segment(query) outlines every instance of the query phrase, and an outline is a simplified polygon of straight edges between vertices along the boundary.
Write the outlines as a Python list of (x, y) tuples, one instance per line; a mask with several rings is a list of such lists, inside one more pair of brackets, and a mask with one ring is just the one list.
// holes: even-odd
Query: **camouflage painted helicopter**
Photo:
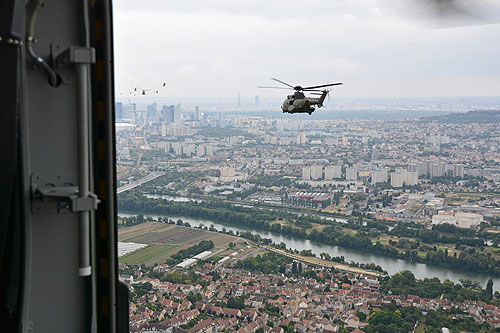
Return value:
[[(318, 108), (322, 107), (324, 101), (330, 90), (326, 89), (321, 90), (320, 88), (328, 87), (337, 85), (341, 85), (344, 83), (336, 83), (306, 87), (298, 86), (293, 86), (275, 78), (270, 78), (273, 80), (288, 86), (288, 88), (282, 87), (259, 86), (259, 88), (286, 89), (292, 89), (296, 91), (292, 95), (287, 96), (283, 103), (282, 108), (283, 113), (308, 113), (310, 116), (315, 110), (314, 105), (317, 105)], [(311, 95), (321, 95), (317, 98), (313, 97), (306, 97), (304, 94), (305, 91), (312, 92)]]

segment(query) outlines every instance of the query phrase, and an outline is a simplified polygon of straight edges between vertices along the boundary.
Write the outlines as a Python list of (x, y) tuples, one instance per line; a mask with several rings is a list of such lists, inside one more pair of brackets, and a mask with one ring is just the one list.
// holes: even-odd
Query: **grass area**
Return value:
[(458, 206), (472, 202), (474, 202), (483, 198), (488, 200), (495, 199), (500, 199), (500, 194), (496, 193), (452, 193), (450, 194), (446, 194), (446, 198), (448, 199), (448, 205), (453, 206)]
[[(339, 205), (335, 205), (334, 203), (323, 209), (321, 209), (325, 212), (334, 213), (345, 213), (345, 209), (346, 210), (343, 206), (348, 204), (349, 203), (349, 199), (343, 198), (339, 200)], [(340, 212), (339, 210), (340, 208)]]
[(188, 230), (184, 230), (184, 228), (177, 228), (166, 228), (163, 230), (159, 230), (155, 232), (150, 232), (142, 234), (130, 239), (130, 241), (149, 244), (152, 243), (169, 243), (181, 244), (185, 241), (190, 241), (195, 239), (202, 235), (203, 231), (198, 229), (190, 228)]
[(125, 176), (132, 168), (130, 167), (117, 167), (117, 177), (118, 179)]
[[(155, 233), (164, 229), (166, 225), (159, 223), (146, 223), (130, 227), (123, 227), (119, 228), (118, 232), (120, 241), (127, 241), (131, 239), (147, 233)], [(147, 225), (147, 227), (141, 227)]]
[[(377, 238), (372, 238), (371, 240), (372, 244), (379, 242), (383, 245), (389, 245), (389, 239), (391, 239), (390, 236), (380, 236)], [(392, 239), (396, 241), (398, 240), (396, 239)]]
[(166, 244), (176, 244), (188, 247), (198, 243), (203, 240), (213, 240), (215, 247), (227, 247), (229, 242), (241, 242), (241, 239), (237, 237), (213, 232), (206, 231), (195, 228), (152, 222), (148, 222), (137, 225), (119, 229), (119, 241), (128, 241), (149, 244), (155, 243)]
[[(418, 202), (414, 202), (408, 210), (408, 211), (410, 214), (414, 214), (417, 213), (418, 210), (422, 208), (423, 205), (425, 205), (424, 201), (416, 201)], [(410, 202), (409, 200), (408, 202)]]
[(346, 228), (342, 228), (342, 231), (349, 235), (353, 236), (358, 232), (355, 230)]
[(281, 225), (286, 225), (288, 224), (288, 220), (282, 219), (276, 218), (278, 219), (276, 219), (270, 223), (277, 223)]
[(324, 212), (331, 213), (339, 213), (338, 210), (340, 207), (337, 206), (333, 204), (332, 204), (328, 206), (327, 207), (322, 209)]
[(419, 323), (419, 324), (415, 330), (414, 332), (417, 333), (425, 333), (427, 328), (426, 324), (424, 323)]
[(499, 260), (500, 258), (500, 249), (489, 246), (484, 248), (485, 250), (485, 252), (489, 252), (492, 256), (494, 258), (497, 260)]
[(315, 230), (321, 231), (329, 225), (324, 224), (312, 223), (312, 229), (317, 229)]
[[(372, 243), (380, 242), (382, 244), (387, 245), (389, 242), (389, 240), (392, 240), (396, 242), (399, 240), (399, 237), (395, 236), (387, 235), (381, 235), (376, 238), (374, 238), (372, 239)], [(405, 238), (413, 241), (415, 239), (409, 238)]]
[(448, 251), (448, 256), (452, 256), (456, 253), (457, 258), (460, 254), (462, 252), (458, 250), (452, 245), (443, 245), (442, 250), (443, 248), (443, 252), (446, 248)]
[(500, 194), (496, 193), (482, 193), (484, 192), (478, 193), (471, 192), (467, 192), (465, 193), (448, 193), (447, 192), (446, 197), (450, 199), (456, 199), (454, 198), (461, 199), (474, 199), (476, 200), (482, 197), (489, 199), (493, 198), (496, 199), (500, 198)]
[(152, 265), (155, 263), (162, 263), (171, 255), (175, 253), (180, 249), (180, 245), (168, 245), (154, 244), (147, 247), (126, 255), (120, 258), (119, 260), (121, 263), (125, 263), (129, 265), (140, 265), (143, 263), (147, 265)]
[[(458, 257), (462, 251), (457, 250), (453, 245), (447, 244), (440, 244), (436, 243), (434, 244), (425, 244), (431, 247), (435, 246), (439, 249), (443, 251), (448, 250), (448, 255), (452, 257), (455, 253)], [(382, 245), (389, 245), (389, 239), (397, 243), (401, 237), (394, 236), (386, 235), (382, 235), (375, 239), (371, 239), (371, 242), (374, 244), (379, 241)], [(427, 252), (423, 251), (418, 251), (418, 256), (422, 258), (426, 257)], [(399, 253), (403, 253), (407, 249), (403, 249), (394, 247)], [(402, 237), (411, 241), (414, 242), (417, 240), (413, 238)], [(500, 257), (500, 250), (497, 255)]]
[(422, 259), (426, 258), (426, 256), (427, 252), (419, 251), (418, 252), (418, 257), (422, 258)]

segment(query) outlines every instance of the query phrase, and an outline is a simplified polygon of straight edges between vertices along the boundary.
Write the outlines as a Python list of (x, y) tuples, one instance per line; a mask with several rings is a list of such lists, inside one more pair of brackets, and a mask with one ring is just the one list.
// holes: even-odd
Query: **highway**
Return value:
[(126, 185), (122, 186), (117, 189), (117, 193), (119, 194), (125, 192), (143, 184), (155, 179), (165, 174), (165, 172), (153, 172), (138, 180)]

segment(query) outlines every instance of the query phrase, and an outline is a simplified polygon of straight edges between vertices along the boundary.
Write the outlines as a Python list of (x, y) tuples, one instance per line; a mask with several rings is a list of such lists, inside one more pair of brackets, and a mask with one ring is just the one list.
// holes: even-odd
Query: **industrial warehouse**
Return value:
[(330, 193), (316, 192), (296, 192), (288, 195), (283, 198), (283, 203), (289, 205), (293, 206), (308, 207), (324, 207), (328, 206), (331, 202), (332, 196)]
[(210, 251), (204, 251), (191, 258), (187, 259), (180, 263), (175, 266), (178, 268), (185, 269), (195, 264), (198, 260), (200, 261), (208, 258), (214, 254)]

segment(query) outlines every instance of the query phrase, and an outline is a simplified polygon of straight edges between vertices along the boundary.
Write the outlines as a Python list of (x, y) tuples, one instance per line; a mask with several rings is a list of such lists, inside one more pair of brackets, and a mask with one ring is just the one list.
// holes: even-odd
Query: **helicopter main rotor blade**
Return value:
[(275, 78), (270, 78), (273, 80), (283, 84), (291, 88), (295, 88), (293, 86), (280, 80)]
[(318, 86), (304, 87), (303, 90), (307, 90), (312, 89), (325, 87), (338, 85), (342, 85), (344, 83), (333, 83), (331, 84), (320, 85)]
[(277, 87), (265, 86), (258, 86), (258, 88), (265, 88), (280, 89), (291, 90), (292, 88)]

